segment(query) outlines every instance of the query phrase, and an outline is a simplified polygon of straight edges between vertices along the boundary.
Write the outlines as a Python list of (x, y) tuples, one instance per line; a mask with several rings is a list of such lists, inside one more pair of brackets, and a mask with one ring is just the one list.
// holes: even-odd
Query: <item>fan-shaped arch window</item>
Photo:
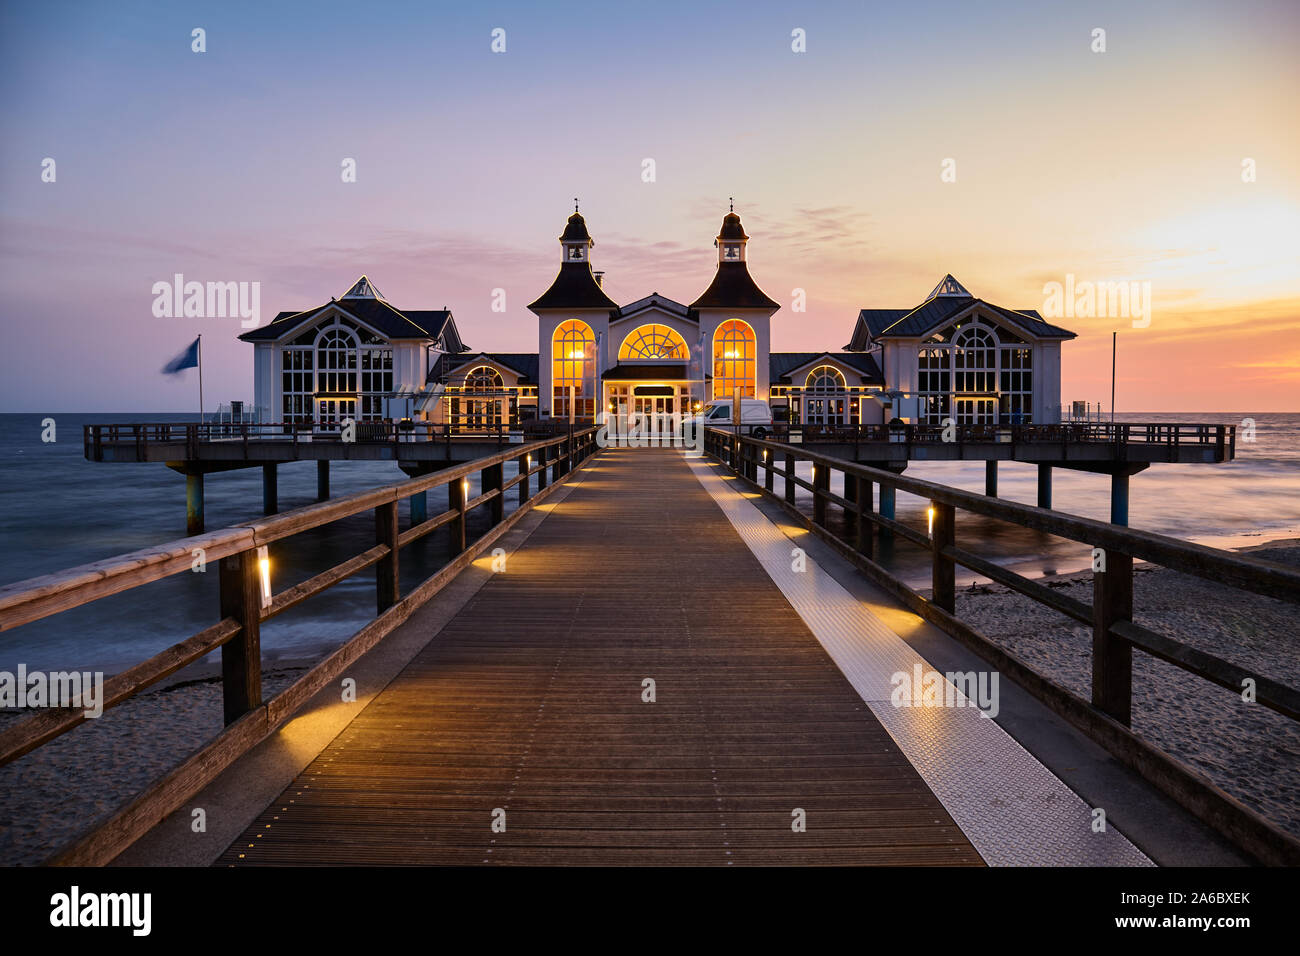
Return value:
[(357, 389), (357, 377), (358, 357), (356, 340), (348, 330), (338, 327), (331, 327), (322, 332), (316, 342), (317, 391), (328, 393), (355, 393)]
[(637, 328), (627, 335), (621, 344), (618, 356), (619, 360), (671, 360), (684, 361), (689, 359), (689, 351), (685, 342), (681, 335), (669, 326), (658, 324), (652, 324)]
[(756, 338), (753, 328), (747, 323), (737, 318), (721, 323), (714, 335), (713, 374), (713, 398), (732, 398), (738, 389), (744, 397), (756, 398)]
[(466, 376), (464, 387), (466, 391), (476, 391), (493, 392), (500, 391), (504, 386), (504, 380), (498, 371), (490, 366), (478, 366), (470, 371)]
[(840, 391), (846, 389), (846, 381), (842, 373), (833, 366), (825, 365), (816, 368), (809, 374), (806, 380), (806, 388), (810, 390), (823, 391)]
[(970, 326), (959, 331), (953, 340), (954, 391), (959, 392), (992, 393), (996, 388), (996, 374), (997, 340), (990, 330), (981, 326)]
[(569, 414), (569, 389), (572, 388), (575, 398), (574, 417), (589, 418), (594, 417), (594, 396), (596, 372), (595, 337), (591, 327), (580, 320), (569, 320), (557, 327), (553, 336), (552, 378), (553, 390), (553, 415), (566, 418)]

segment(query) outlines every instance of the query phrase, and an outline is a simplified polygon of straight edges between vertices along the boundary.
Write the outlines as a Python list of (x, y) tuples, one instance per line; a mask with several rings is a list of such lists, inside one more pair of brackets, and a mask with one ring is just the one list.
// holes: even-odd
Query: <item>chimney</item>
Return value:
[(594, 271), (593, 274), (596, 282), (598, 286), (603, 286), (603, 281), (602, 283), (604, 272), (602, 271)]

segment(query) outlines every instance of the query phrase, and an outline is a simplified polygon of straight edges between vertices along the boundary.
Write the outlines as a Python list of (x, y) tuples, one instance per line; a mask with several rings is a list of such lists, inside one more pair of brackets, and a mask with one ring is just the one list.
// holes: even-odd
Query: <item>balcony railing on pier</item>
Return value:
[(135, 447), (142, 456), (146, 446), (175, 445), (179, 457), (198, 458), (198, 447), (205, 444), (225, 444), (288, 443), (293, 447), (308, 443), (405, 444), (450, 443), (469, 440), (495, 443), (500, 447), (524, 442), (537, 437), (563, 435), (588, 427), (591, 423), (553, 419), (510, 421), (485, 419), (481, 421), (464, 421), (451, 424), (408, 421), (355, 422), (348, 433), (340, 423), (271, 423), (225, 422), (86, 424), (83, 433), (85, 456), (88, 460), (102, 461), (104, 447)]
[(847, 444), (895, 442), (917, 444), (970, 443), (1000, 443), (1133, 444), (1158, 445), (1176, 448), (1189, 445), (1217, 447), (1230, 459), (1235, 453), (1235, 425), (1159, 423), (1068, 423), (1041, 425), (955, 424), (951, 425), (913, 424), (804, 424), (779, 422), (772, 425), (770, 433), (775, 441), (797, 444), (832, 443)]

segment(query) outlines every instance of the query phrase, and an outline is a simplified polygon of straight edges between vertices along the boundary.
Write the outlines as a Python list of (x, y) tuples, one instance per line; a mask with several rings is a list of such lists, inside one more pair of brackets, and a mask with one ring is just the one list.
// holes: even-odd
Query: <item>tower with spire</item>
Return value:
[(570, 387), (575, 398), (575, 418), (593, 419), (600, 400), (601, 359), (597, 348), (608, 335), (609, 317), (619, 306), (606, 295), (591, 268), (590, 253), (595, 244), (576, 202), (560, 237), (561, 261), (556, 277), (545, 292), (527, 306), (538, 318), (538, 350), (539, 357), (538, 400), (540, 415), (568, 418)]
[(706, 345), (706, 357), (711, 359), (709, 398), (731, 398), (738, 386), (747, 396), (766, 398), (769, 392), (770, 319), (781, 307), (759, 288), (748, 270), (746, 250), (748, 239), (733, 203), (724, 218), (714, 244), (718, 253), (717, 267), (712, 282), (689, 306), (698, 317), (701, 339)]

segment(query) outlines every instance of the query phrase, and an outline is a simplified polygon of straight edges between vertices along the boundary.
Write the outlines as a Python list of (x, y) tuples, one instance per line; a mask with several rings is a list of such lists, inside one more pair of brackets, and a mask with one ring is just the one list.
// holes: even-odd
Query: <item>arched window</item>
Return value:
[(494, 367), (484, 365), (473, 368), (466, 376), (463, 384), (464, 410), (462, 415), (459, 401), (452, 399), (452, 422), (471, 428), (494, 427), (502, 422), (503, 406), (501, 394), (504, 390), (504, 379)]
[(803, 397), (803, 413), (805, 423), (834, 425), (847, 423), (850, 408), (849, 397), (845, 378), (837, 368), (824, 364), (813, 369), (805, 379), (805, 393)]
[(316, 342), (317, 391), (337, 394), (357, 392), (357, 369), (358, 363), (357, 342), (350, 332), (340, 327), (331, 327), (322, 333)]
[(809, 374), (806, 380), (806, 388), (810, 390), (823, 391), (841, 391), (846, 389), (846, 380), (840, 371), (832, 366), (824, 365), (816, 368)]
[(971, 326), (960, 331), (953, 340), (954, 391), (961, 392), (992, 393), (996, 388), (996, 370), (997, 340), (988, 329), (978, 326)]
[(489, 366), (478, 366), (467, 374), (464, 385), (466, 391), (496, 392), (502, 390), (504, 386), (504, 380), (497, 370)]
[(625, 337), (619, 351), (618, 360), (671, 360), (684, 361), (689, 359), (689, 352), (685, 342), (679, 333), (667, 326), (659, 324), (651, 324), (635, 329)]
[(713, 355), (713, 397), (717, 399), (734, 397), (736, 391), (740, 390), (743, 397), (756, 398), (756, 337), (753, 328), (742, 320), (732, 319), (721, 324), (715, 333)]
[(557, 327), (553, 336), (553, 394), (552, 407), (554, 417), (569, 417), (568, 395), (571, 386), (577, 399), (573, 412), (577, 418), (594, 418), (594, 395), (597, 366), (595, 351), (595, 337), (590, 326), (579, 320), (570, 320)]

